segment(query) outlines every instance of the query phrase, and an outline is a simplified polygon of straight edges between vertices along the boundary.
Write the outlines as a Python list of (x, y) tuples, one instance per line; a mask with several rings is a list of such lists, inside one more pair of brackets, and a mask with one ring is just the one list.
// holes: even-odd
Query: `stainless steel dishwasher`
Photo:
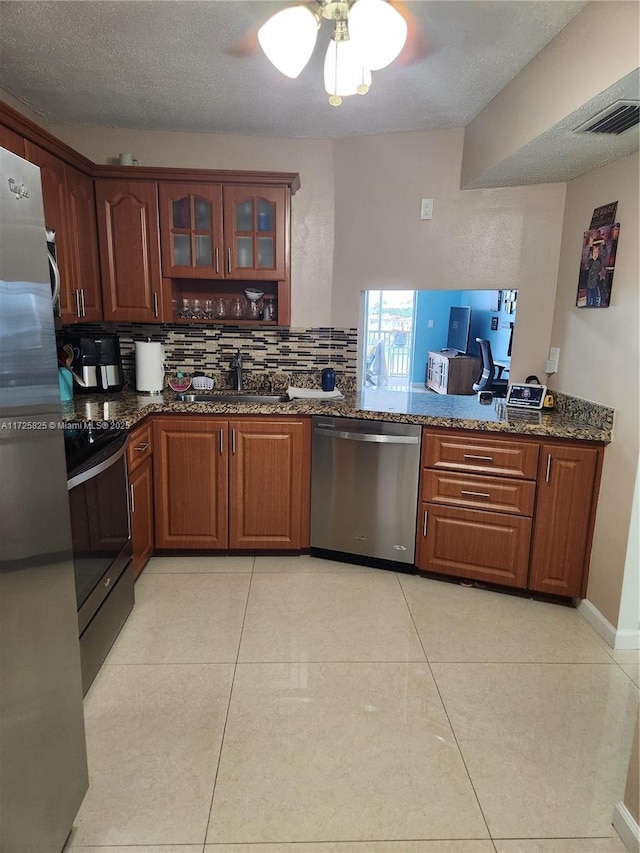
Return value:
[(311, 548), (410, 564), (414, 563), (420, 457), (421, 427), (414, 425), (387, 422), (315, 416), (313, 420), (311, 536)]

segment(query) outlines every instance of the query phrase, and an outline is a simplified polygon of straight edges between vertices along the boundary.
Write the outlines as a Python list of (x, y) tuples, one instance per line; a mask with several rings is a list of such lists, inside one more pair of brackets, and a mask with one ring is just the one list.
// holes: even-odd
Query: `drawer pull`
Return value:
[(135, 447), (135, 451), (139, 452), (143, 452), (150, 446), (149, 442), (143, 442)]
[(493, 463), (493, 457), (487, 456), (478, 455), (470, 454), (464, 454), (464, 458), (467, 459), (485, 461)]
[(461, 495), (485, 498), (490, 499), (490, 493), (483, 493), (472, 491), (465, 490), (461, 490)]

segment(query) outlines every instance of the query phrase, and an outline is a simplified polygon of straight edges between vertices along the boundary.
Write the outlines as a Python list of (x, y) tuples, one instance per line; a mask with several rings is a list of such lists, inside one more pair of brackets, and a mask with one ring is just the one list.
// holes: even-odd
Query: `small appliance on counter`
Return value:
[(163, 345), (158, 342), (146, 341), (135, 341), (135, 371), (136, 391), (145, 394), (159, 394), (163, 392), (165, 374), (164, 367), (165, 355)]
[(60, 342), (63, 350), (67, 355), (66, 365), (74, 375), (76, 392), (81, 393), (112, 392), (122, 390), (124, 383), (119, 337), (114, 334), (87, 334), (67, 333), (60, 336)]

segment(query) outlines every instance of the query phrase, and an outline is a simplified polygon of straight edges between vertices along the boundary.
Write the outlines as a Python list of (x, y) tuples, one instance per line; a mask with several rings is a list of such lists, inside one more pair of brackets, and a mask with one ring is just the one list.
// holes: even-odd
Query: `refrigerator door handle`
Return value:
[(54, 278), (54, 287), (52, 295), (52, 301), (55, 306), (59, 299), (60, 295), (60, 273), (56, 261), (50, 251), (47, 250), (48, 259)]

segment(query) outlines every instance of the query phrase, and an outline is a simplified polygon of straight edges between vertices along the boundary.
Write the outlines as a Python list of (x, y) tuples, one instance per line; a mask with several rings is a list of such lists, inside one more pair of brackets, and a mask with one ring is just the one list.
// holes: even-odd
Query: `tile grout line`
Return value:
[(496, 853), (498, 852), (478, 795), (453, 726), (434, 673), (425, 647), (421, 636), (417, 626), (398, 573), (396, 573), (396, 578), (405, 602), (411, 621), (424, 653), (426, 662), (448, 723), (462, 762), (466, 772), (488, 834), (488, 837)]
[(214, 778), (210, 805), (208, 813), (204, 836), (203, 849), (202, 853), (205, 853), (208, 839), (209, 827), (211, 820), (216, 787), (224, 745), (226, 731), (232, 699), (243, 633), (245, 624), (255, 565), (256, 556), (254, 552), (252, 566), (240, 633), (231, 684), (228, 703), (221, 738), (216, 771)]

